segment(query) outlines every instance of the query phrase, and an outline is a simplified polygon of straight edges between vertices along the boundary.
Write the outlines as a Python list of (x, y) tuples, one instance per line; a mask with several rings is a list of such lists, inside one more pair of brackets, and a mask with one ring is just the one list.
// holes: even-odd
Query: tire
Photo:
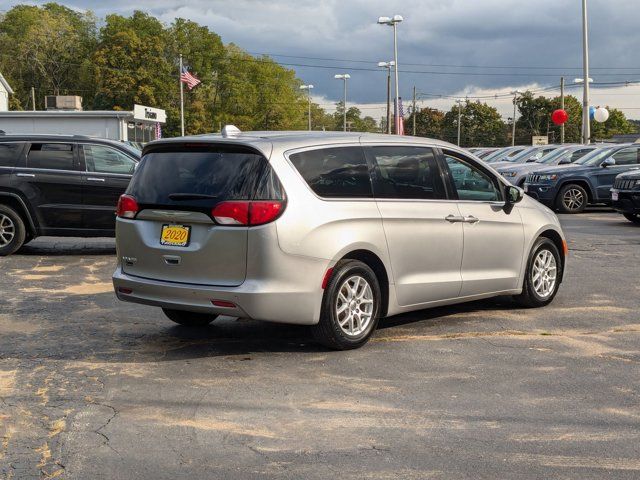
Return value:
[(567, 184), (562, 187), (556, 199), (556, 207), (561, 213), (574, 214), (583, 212), (587, 205), (588, 201), (588, 195), (586, 191), (582, 186), (575, 184)]
[(348, 259), (340, 262), (334, 267), (333, 273), (325, 290), (319, 323), (312, 327), (312, 333), (317, 342), (331, 349), (338, 350), (345, 350), (359, 348), (366, 343), (377, 326), (381, 309), (381, 293), (378, 280), (372, 269), (362, 262)]
[(633, 223), (638, 224), (640, 224), (640, 214), (637, 214), (625, 213), (623, 214), (625, 218)]
[(218, 315), (178, 310), (162, 308), (163, 313), (172, 321), (181, 325), (189, 327), (205, 327), (218, 317)]
[[(562, 276), (563, 263), (556, 245), (549, 238), (541, 237), (535, 241), (528, 259), (522, 293), (520, 295), (514, 296), (514, 300), (520, 305), (527, 308), (535, 308), (548, 305), (554, 298), (558, 290)], [(546, 278), (550, 280), (550, 276), (554, 284), (550, 285), (544, 283)], [(541, 272), (546, 272), (546, 277)], [(542, 274), (542, 279), (538, 276)]]
[(24, 222), (19, 214), (13, 209), (5, 205), (0, 205), (0, 256), (5, 256), (10, 255), (19, 249), (24, 243), (26, 235), (26, 230)]

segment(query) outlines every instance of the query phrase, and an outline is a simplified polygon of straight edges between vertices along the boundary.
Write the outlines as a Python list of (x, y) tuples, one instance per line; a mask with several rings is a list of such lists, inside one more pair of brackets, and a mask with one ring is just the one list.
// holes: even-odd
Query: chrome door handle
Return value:
[(18, 177), (22, 177), (35, 178), (35, 174), (25, 173), (17, 173), (16, 176)]
[(471, 215), (469, 216), (465, 216), (463, 221), (466, 223), (474, 224), (480, 221), (479, 220), (479, 219)]
[(451, 223), (461, 223), (465, 221), (464, 217), (460, 216), (448, 215), (449, 216), (445, 217), (445, 220)]
[(105, 182), (105, 179), (103, 178), (91, 177), (87, 177), (86, 179), (87, 181), (100, 182)]

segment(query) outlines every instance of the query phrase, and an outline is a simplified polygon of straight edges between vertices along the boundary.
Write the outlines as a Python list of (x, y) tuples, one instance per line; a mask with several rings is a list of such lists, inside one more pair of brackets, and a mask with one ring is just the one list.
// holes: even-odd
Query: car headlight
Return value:
[(557, 175), (555, 174), (548, 174), (544, 175), (540, 175), (539, 178), (540, 181), (554, 181), (557, 179)]
[(636, 179), (635, 186), (636, 187), (640, 187), (640, 179), (638, 179), (637, 181)]
[(507, 177), (515, 177), (517, 174), (517, 172), (504, 172), (503, 171), (502, 176)]

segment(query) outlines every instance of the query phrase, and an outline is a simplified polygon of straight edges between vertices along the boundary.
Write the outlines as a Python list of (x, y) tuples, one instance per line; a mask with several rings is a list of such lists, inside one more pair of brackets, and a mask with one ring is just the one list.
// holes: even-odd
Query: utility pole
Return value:
[(589, 66), (588, 43), (588, 29), (587, 6), (587, 0), (582, 0), (582, 12), (583, 34), (583, 76), (584, 80), (583, 93), (583, 125), (582, 129), (583, 137), (583, 144), (590, 144), (590, 126), (589, 103)]
[(413, 106), (412, 108), (413, 124), (412, 128), (413, 132), (412, 131), (413, 136), (416, 136), (416, 87), (414, 84), (413, 91)]
[[(564, 77), (561, 77), (560, 86), (561, 108), (563, 111), (565, 107), (564, 94), (564, 90), (565, 82)], [(565, 125), (563, 122), (560, 127), (560, 144), (564, 144), (565, 138)]]
[(387, 134), (391, 134), (391, 127), (390, 98), (391, 76), (391, 67), (395, 66), (395, 61), (389, 61), (387, 62), (379, 62), (377, 66), (387, 69), (387, 99), (386, 122), (386, 126)]
[(517, 99), (517, 95), (521, 93), (520, 92), (516, 90), (516, 91), (510, 93), (515, 96), (514, 97), (513, 102), (514, 107), (513, 108), (513, 115), (512, 122), (513, 120), (512, 131), (512, 146), (515, 146), (516, 123), (516, 115)]
[(347, 130), (347, 80), (351, 78), (349, 74), (337, 74), (333, 77), (339, 80), (343, 80), (343, 88), (344, 86), (343, 93), (343, 131), (346, 132)]
[(306, 84), (308, 85), (301, 85), (300, 88), (301, 90), (305, 90), (307, 91), (308, 103), (308, 130), (310, 131), (312, 130), (311, 111), (311, 91), (314, 87), (314, 85), (310, 84)]
[(36, 104), (35, 93), (35, 89), (33, 85), (31, 88), (32, 106), (32, 110), (35, 111), (36, 111)]
[(457, 129), (457, 145), (460, 146), (461, 144), (461, 105), (462, 101), (461, 99), (457, 99), (456, 101), (458, 108), (457, 107), (458, 112)]

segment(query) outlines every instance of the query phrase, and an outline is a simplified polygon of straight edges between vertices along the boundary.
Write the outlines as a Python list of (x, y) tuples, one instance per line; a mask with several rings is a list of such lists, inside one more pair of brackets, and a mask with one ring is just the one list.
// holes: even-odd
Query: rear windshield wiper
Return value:
[(168, 195), (169, 199), (174, 200), (187, 200), (210, 199), (215, 199), (219, 197), (215, 195), (202, 194), (194, 193), (173, 193)]

